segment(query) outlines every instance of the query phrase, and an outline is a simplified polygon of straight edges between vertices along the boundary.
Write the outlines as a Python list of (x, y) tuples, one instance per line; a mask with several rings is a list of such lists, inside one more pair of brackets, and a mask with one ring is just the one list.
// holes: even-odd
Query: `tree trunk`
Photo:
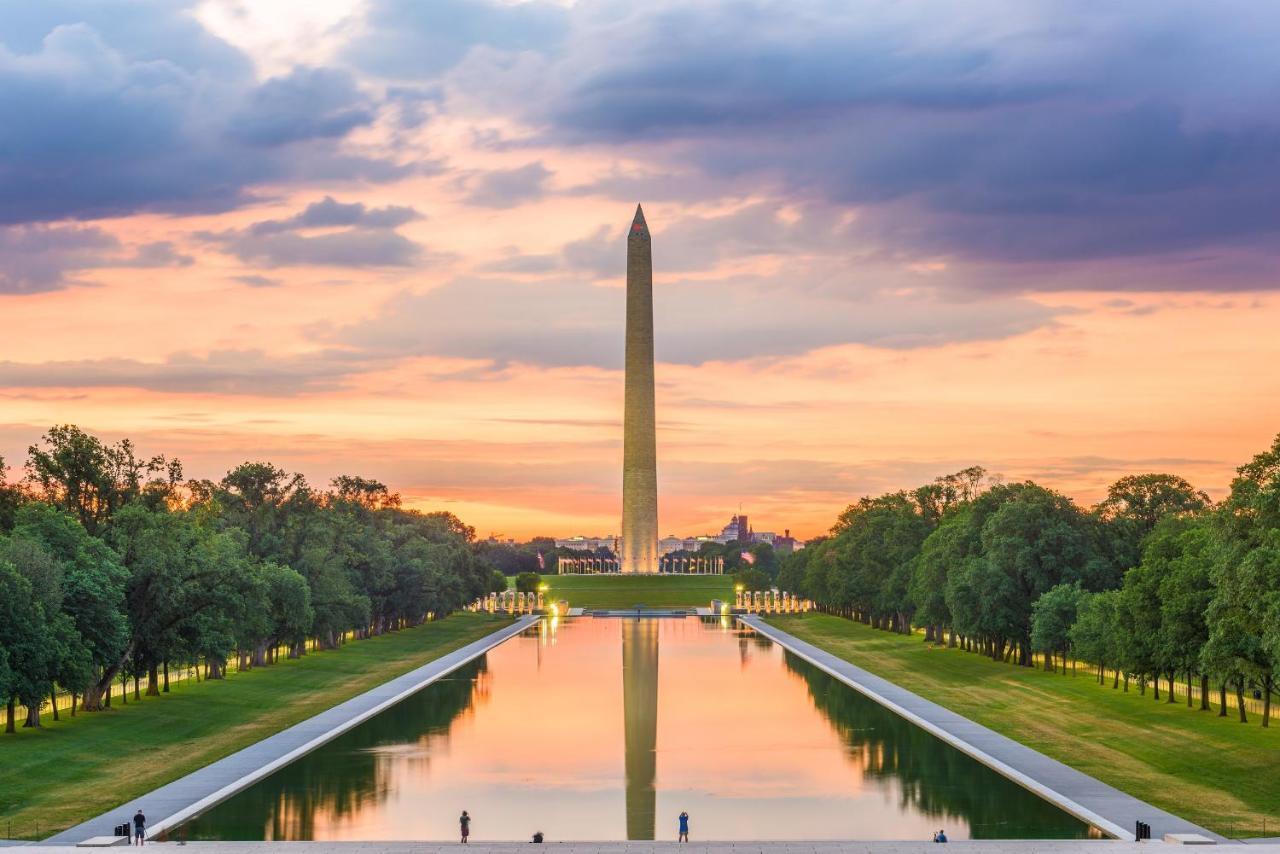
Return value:
[(57, 704), (57, 698), (56, 689), (52, 688), (51, 687), (50, 694), (52, 714), (54, 721), (59, 721), (60, 719)]
[(160, 692), (159, 687), (159, 670), (157, 662), (151, 662), (148, 668), (148, 686), (146, 692), (146, 696), (159, 696)]
[(73, 691), (71, 694), (71, 705), (70, 709), (72, 717), (76, 716), (77, 708), (76, 710), (77, 702), (77, 693)]
[(1219, 699), (1220, 709), (1218, 717), (1227, 717), (1227, 705), (1226, 680), (1220, 683), (1219, 692)]
[(169, 669), (168, 662), (166, 659), (163, 663), (163, 693), (170, 693), (169, 674)]
[(1271, 674), (1267, 674), (1264, 678), (1263, 693), (1262, 727), (1269, 727), (1269, 722), (1271, 705), (1272, 685), (1272, 678)]
[(1129, 689), (1129, 682), (1130, 676), (1128, 672), (1129, 671), (1125, 671), (1123, 677), (1123, 692), (1127, 693)]
[[(132, 654), (135, 642), (131, 640), (121, 656), (113, 666), (107, 669), (97, 681), (91, 684), (86, 692), (84, 702), (82, 706), (83, 710), (88, 712), (100, 710), (103, 706), (103, 694), (109, 694), (112, 685), (116, 674)], [(109, 695), (105, 704), (109, 707)]]
[(1175, 694), (1175, 674), (1171, 671), (1168, 675), (1168, 690), (1167, 703), (1171, 704), (1175, 702), (1176, 699)]
[(5, 733), (15, 733), (16, 702), (14, 698), (10, 697), (7, 703), (7, 715)]
[(40, 717), (40, 711), (41, 701), (38, 700), (34, 703), (27, 705), (27, 718), (22, 728), (42, 728)]
[(1186, 673), (1187, 683), (1186, 681), (1187, 689), (1187, 707), (1190, 708), (1193, 706), (1192, 692), (1193, 694), (1193, 673), (1189, 668)]
[(1155, 702), (1159, 702), (1160, 698), (1160, 685), (1159, 676), (1157, 673), (1152, 680), (1153, 694)]
[(1211, 710), (1208, 699), (1209, 687), (1209, 678), (1207, 674), (1202, 674), (1200, 678), (1200, 710)]
[(1242, 677), (1237, 679), (1236, 684), (1236, 695), (1238, 707), (1239, 718), (1239, 722), (1243, 723), (1247, 723), (1247, 717), (1244, 698), (1244, 681)]
[[(1113, 685), (1113, 690), (1119, 686), (1120, 676), (1120, 670), (1117, 668), (1114, 674)], [(1127, 676), (1126, 681), (1125, 689), (1127, 692)]]

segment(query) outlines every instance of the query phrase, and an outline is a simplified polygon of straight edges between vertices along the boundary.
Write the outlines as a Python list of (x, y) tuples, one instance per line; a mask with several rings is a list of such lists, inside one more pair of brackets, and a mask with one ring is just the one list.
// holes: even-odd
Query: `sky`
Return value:
[(28, 446), (61, 422), (184, 460), (187, 476), (216, 478), (244, 460), (271, 460), (321, 486), (344, 472), (382, 479), (414, 508), (452, 510), (485, 536), (613, 534), (620, 525), (624, 235), (639, 201), (654, 237), (660, 512), (662, 534), (716, 532), (740, 506), (758, 529), (818, 536), (847, 503), (977, 464), (1007, 480), (1034, 479), (1091, 505), (1123, 474), (1169, 470), (1221, 498), (1236, 468), (1280, 432), (1280, 53), (1280, 8), (1254, 2), (925, 0), (526, 0), (274, 0), (0, 1), (0, 452), (18, 479)]

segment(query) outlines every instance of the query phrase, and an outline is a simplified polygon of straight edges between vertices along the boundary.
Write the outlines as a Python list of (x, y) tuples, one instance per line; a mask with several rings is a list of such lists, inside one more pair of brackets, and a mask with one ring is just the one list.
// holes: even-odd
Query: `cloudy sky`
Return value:
[(1090, 503), (1123, 473), (1169, 469), (1220, 496), (1236, 467), (1280, 431), (1280, 7), (1250, 2), (806, 0), (393, 0), (1, 1), (0, 37), (0, 450), (18, 478), (28, 444), (64, 421), (184, 459), (189, 476), (216, 477), (244, 459), (270, 459), (323, 484), (340, 472), (381, 478), (415, 506), (452, 509), (486, 535), (613, 533), (619, 524), (623, 238), (638, 200), (655, 236), (661, 530), (689, 535), (717, 528), (741, 505), (759, 528), (818, 534), (856, 496), (909, 486), (977, 462), (1009, 479), (1035, 478)]

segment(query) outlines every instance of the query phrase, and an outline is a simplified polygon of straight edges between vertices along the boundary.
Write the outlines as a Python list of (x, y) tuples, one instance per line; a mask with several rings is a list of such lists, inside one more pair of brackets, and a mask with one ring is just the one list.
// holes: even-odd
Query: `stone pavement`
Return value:
[(746, 625), (873, 700), (923, 728), (1010, 779), (1117, 838), (1131, 841), (1137, 819), (1149, 823), (1153, 839), (1161, 839), (1165, 833), (1198, 833), (1222, 843), (1225, 838), (1157, 808), (945, 708), (785, 632), (750, 614), (738, 617)]
[[(665, 851), (686, 854), (864, 854), (938, 854), (940, 849), (928, 842), (878, 841), (861, 842), (841, 841), (715, 841), (680, 844), (673, 842), (612, 841), (602, 842), (549, 842), (544, 846), (557, 854), (658, 854)], [(528, 842), (474, 842), (465, 846), (455, 843), (400, 841), (378, 842), (196, 842), (183, 846), (176, 843), (148, 843), (154, 854), (447, 854), (529, 854)], [(1158, 840), (1140, 843), (1105, 840), (984, 840), (948, 842), (950, 854), (1175, 854), (1188, 848), (1163, 843)], [(85, 854), (85, 849), (40, 847), (37, 854)], [(1280, 845), (1250, 845), (1248, 854), (1280, 854)]]
[(537, 622), (539, 616), (526, 616), (497, 631), (310, 718), (138, 798), (45, 840), (42, 845), (74, 845), (88, 838), (112, 833), (113, 826), (128, 821), (138, 806), (148, 815), (148, 831), (156, 836), (221, 801), (384, 710)]

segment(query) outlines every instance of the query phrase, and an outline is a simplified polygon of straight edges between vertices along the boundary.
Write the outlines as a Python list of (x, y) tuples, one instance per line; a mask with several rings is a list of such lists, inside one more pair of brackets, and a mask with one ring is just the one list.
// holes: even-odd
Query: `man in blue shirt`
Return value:
[(682, 812), (679, 817), (679, 842), (688, 842), (689, 826), (689, 817), (687, 812)]

